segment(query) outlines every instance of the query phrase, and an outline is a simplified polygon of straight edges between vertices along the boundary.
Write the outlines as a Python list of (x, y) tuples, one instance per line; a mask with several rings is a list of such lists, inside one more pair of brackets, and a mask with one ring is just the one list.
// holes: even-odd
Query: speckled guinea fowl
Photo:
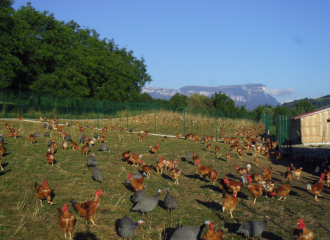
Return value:
[(267, 214), (265, 217), (265, 221), (250, 221), (242, 223), (238, 230), (237, 229), (236, 233), (243, 234), (248, 239), (251, 237), (259, 237), (260, 240), (262, 239), (261, 236), (262, 232), (265, 231), (267, 224), (268, 219), (270, 219), (270, 218)]
[(98, 150), (101, 151), (106, 151), (110, 152), (110, 150), (108, 148), (106, 144), (103, 143), (99, 145)]
[(146, 197), (145, 189), (146, 191), (146, 185), (144, 185), (143, 190), (136, 191), (133, 196), (132, 199), (133, 202), (136, 203), (140, 201), (142, 199)]
[(201, 232), (202, 232), (205, 225), (203, 222), (203, 225), (199, 226), (186, 226), (176, 229), (172, 236), (170, 240), (198, 240), (202, 239), (201, 236)]
[(119, 226), (117, 230), (118, 234), (118, 235), (124, 239), (129, 239), (134, 235), (135, 229), (138, 225), (139, 226), (145, 222), (143, 220), (139, 220), (139, 221), (135, 223), (132, 219), (127, 216), (124, 216), (121, 220), (120, 218)]
[(131, 210), (136, 211), (140, 211), (142, 214), (142, 218), (144, 213), (146, 213), (150, 218), (149, 214), (155, 207), (158, 203), (159, 199), (159, 196), (161, 191), (160, 188), (157, 192), (158, 194), (154, 197), (147, 197), (140, 200)]
[(191, 150), (187, 152), (186, 155), (185, 159), (188, 160), (192, 159), (193, 155), (193, 150), (192, 152)]
[(175, 197), (169, 194), (169, 188), (166, 188), (167, 192), (167, 195), (165, 197), (164, 202), (167, 209), (168, 211), (169, 209), (171, 214), (172, 214), (172, 210), (178, 208), (177, 204), (176, 199)]
[(101, 182), (103, 182), (103, 178), (102, 175), (101, 170), (96, 167), (94, 167), (92, 174), (93, 178), (95, 181), (103, 183)]
[(69, 131), (69, 134), (64, 137), (65, 140), (70, 141), (71, 139), (71, 133)]
[(97, 162), (95, 161), (94, 152), (92, 155), (87, 158), (87, 166), (89, 167), (93, 167), (97, 166)]

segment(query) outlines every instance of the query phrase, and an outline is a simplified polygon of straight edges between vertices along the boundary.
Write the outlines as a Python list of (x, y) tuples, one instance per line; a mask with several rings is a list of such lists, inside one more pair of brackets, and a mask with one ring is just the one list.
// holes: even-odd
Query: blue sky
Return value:
[[(209, 0), (205, 1), (187, 0), (122, 0), (118, 1), (102, 0), (93, 1), (81, 0), (56, 0), (51, 1), (39, 0), (29, 0), (36, 10), (42, 11), (46, 10), (54, 14), (55, 18), (66, 22), (72, 20), (83, 26), (96, 30), (102, 38), (114, 39), (115, 43), (121, 46), (133, 51), (135, 56), (139, 58), (143, 56), (148, 67), (148, 72), (152, 77), (153, 81), (146, 86), (153, 87), (162, 87), (179, 89), (184, 86), (203, 86), (238, 85), (250, 83), (260, 83), (266, 85), (268, 93), (275, 97), (278, 101), (283, 102), (307, 97), (312, 98), (330, 94), (330, 1), (326, 0), (266, 0), (253, 1), (247, 0)], [(14, 9), (26, 4), (27, 1), (15, 0)]]

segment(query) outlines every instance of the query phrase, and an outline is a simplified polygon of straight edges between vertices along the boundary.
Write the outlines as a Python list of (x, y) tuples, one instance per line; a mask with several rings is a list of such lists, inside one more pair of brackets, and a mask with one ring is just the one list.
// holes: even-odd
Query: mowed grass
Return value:
[[(59, 228), (57, 207), (62, 208), (64, 203), (68, 203), (70, 211), (74, 213), (77, 219), (73, 234), (74, 239), (120, 239), (115, 230), (116, 221), (126, 215), (137, 221), (141, 218), (141, 213), (129, 211), (133, 205), (129, 199), (133, 194), (132, 188), (123, 184), (127, 179), (127, 174), (141, 171), (141, 166), (136, 168), (122, 160), (121, 154), (126, 150), (130, 150), (137, 154), (141, 154), (144, 161), (155, 166), (160, 156), (178, 161), (176, 167), (182, 169), (183, 173), (179, 179), (178, 187), (165, 170), (162, 175), (152, 172), (150, 178), (145, 180), (148, 196), (155, 196), (158, 189), (163, 189), (158, 206), (150, 213), (151, 217), (144, 217), (145, 223), (135, 231), (134, 239), (169, 239), (173, 232), (179, 225), (186, 226), (202, 225), (205, 220), (211, 220), (217, 228), (224, 228), (226, 239), (245, 239), (233, 233), (242, 222), (250, 220), (263, 220), (267, 213), (271, 218), (266, 231), (262, 237), (266, 239), (290, 239), (297, 220), (303, 217), (308, 228), (314, 231), (317, 239), (329, 239), (329, 226), (327, 213), (330, 209), (329, 202), (329, 189), (325, 186), (320, 202), (316, 203), (313, 196), (306, 191), (306, 183), (310, 183), (318, 177), (304, 172), (300, 181), (293, 179), (292, 190), (285, 202), (260, 196), (255, 207), (250, 206), (253, 199), (246, 189), (238, 194), (240, 201), (233, 214), (234, 218), (230, 219), (228, 209), (222, 219), (221, 195), (217, 183), (214, 187), (208, 179), (205, 183), (196, 174), (196, 167), (184, 158), (187, 151), (192, 150), (200, 157), (202, 166), (212, 165), (218, 172), (218, 177), (228, 177), (232, 180), (240, 179), (234, 168), (235, 163), (240, 167), (245, 167), (247, 163), (253, 163), (254, 155), (251, 150), (244, 154), (243, 161), (233, 151), (231, 163), (225, 162), (225, 155), (230, 146), (220, 142), (212, 142), (212, 151), (208, 152), (203, 144), (176, 138), (168, 138), (167, 142), (163, 142), (163, 137), (150, 135), (139, 141), (136, 133), (114, 131), (107, 131), (106, 142), (111, 152), (98, 152), (98, 142), (92, 147), (89, 156), (93, 152), (104, 179), (104, 183), (96, 183), (92, 178), (92, 169), (86, 166), (87, 156), (83, 156), (80, 150), (65, 150), (61, 148), (62, 139), (58, 137), (57, 133), (51, 130), (51, 138), (42, 137), (45, 130), (41, 124), (22, 121), (7, 122), (16, 129), (21, 129), (19, 136), (16, 140), (8, 137), (9, 131), (3, 127), (6, 121), (0, 121), (1, 131), (5, 139), (7, 152), (1, 160), (5, 171), (0, 173), (0, 239), (63, 239), (64, 235)], [(100, 188), (104, 191), (101, 197), (101, 206), (94, 221), (98, 226), (86, 225), (84, 220), (71, 206), (69, 201), (73, 198), (79, 202), (87, 201), (93, 198), (95, 191)], [(273, 158), (271, 162), (261, 158), (258, 168), (252, 164), (252, 170), (261, 173), (264, 165), (273, 164), (273, 177), (277, 187), (283, 183), (286, 166), (291, 162), (284, 160), (277, 162)], [(57, 204), (50, 207), (47, 201), (43, 202), (44, 208), (40, 208), (40, 202), (35, 193), (34, 182), (43, 183), (47, 179), (56, 196), (51, 200)], [(230, 119), (216, 122), (228, 136), (233, 136), (240, 126), (244, 132), (245, 121), (230, 122)], [(179, 207), (171, 216), (165, 209), (163, 200), (166, 194), (165, 187), (170, 187), (170, 193), (176, 197)], [(190, 132), (211, 135), (215, 122), (199, 119), (197, 124), (203, 127), (203, 133), (197, 130), (191, 117)], [(47, 164), (45, 155), (48, 148), (47, 142), (53, 138), (59, 147), (55, 155), (56, 163), (52, 166)], [(168, 116), (159, 125), (160, 130), (170, 128), (173, 136), (182, 131), (183, 126), (179, 124), (179, 129), (172, 127), (173, 123), (179, 123), (176, 116)], [(148, 125), (148, 116), (142, 118), (131, 118), (135, 130), (150, 130), (155, 126)], [(64, 132), (71, 132), (72, 138), (77, 144), (81, 134), (77, 127), (65, 127)], [(112, 121), (100, 120), (100, 127), (118, 125), (124, 127), (124, 120), (117, 119)], [(42, 135), (35, 144), (31, 144), (28, 139), (29, 134), (39, 131)], [(160, 143), (159, 151), (155, 155), (149, 152), (150, 146), (155, 146)], [(85, 129), (84, 134), (91, 137), (96, 130)], [(213, 150), (217, 144), (220, 148), (221, 156), (217, 156)], [(80, 122), (81, 126), (91, 124), (95, 126), (96, 122)]]

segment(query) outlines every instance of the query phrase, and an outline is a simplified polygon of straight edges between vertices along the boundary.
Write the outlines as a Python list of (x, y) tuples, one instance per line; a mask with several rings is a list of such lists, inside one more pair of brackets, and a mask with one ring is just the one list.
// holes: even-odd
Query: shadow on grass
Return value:
[(212, 201), (204, 202), (197, 199), (195, 199), (196, 201), (197, 202), (202, 205), (212, 210), (216, 210), (217, 211), (222, 209), (222, 205), (219, 204), (219, 203)]
[(162, 176), (164, 179), (169, 180), (176, 181), (173, 179), (169, 176), (163, 173)]
[(97, 239), (96, 235), (92, 233), (88, 230), (85, 232), (80, 232), (75, 234), (73, 238), (73, 240), (97, 240)]
[(166, 205), (165, 207), (165, 202), (163, 200), (159, 200), (158, 204), (162, 209), (167, 210)]
[(167, 240), (171, 240), (170, 239), (172, 236), (174, 232), (177, 228), (167, 228), (163, 231), (162, 235), (163, 234), (161, 239)]
[[(13, 171), (11, 170), (5, 170), (0, 172), (0, 176), (5, 175), (7, 173)], [(3, 167), (4, 167), (4, 166), (3, 165)]]
[(268, 231), (264, 231), (262, 234), (262, 239), (277, 240), (283, 240), (283, 238), (278, 236), (273, 233)]
[(128, 190), (134, 193), (135, 191), (133, 187), (132, 187), (130, 183), (125, 183), (127, 182), (123, 183), (122, 183), (126, 188)]
[(220, 193), (219, 189), (220, 191), (220, 188), (219, 187), (212, 185), (203, 185), (205, 186), (200, 186), (200, 188), (205, 189), (207, 188), (216, 192)]

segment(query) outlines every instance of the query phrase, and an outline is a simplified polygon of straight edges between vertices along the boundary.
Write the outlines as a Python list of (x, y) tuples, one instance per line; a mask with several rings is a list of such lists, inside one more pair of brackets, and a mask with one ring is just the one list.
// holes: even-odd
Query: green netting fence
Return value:
[(2, 90), (0, 93), (0, 118), (16, 118), (20, 115), (26, 119), (32, 119), (37, 120), (41, 117), (52, 117), (66, 121), (80, 121), (82, 125), (92, 124), (96, 127), (100, 128), (111, 125), (135, 131), (146, 130), (152, 133), (157, 133), (167, 135), (176, 135), (180, 133), (184, 135), (191, 132), (197, 132), (204, 135), (213, 135), (217, 138), (239, 132), (245, 137), (249, 137), (249, 133), (254, 133), (256, 124), (260, 127), (257, 129), (266, 132), (265, 126), (268, 119), (266, 116), (258, 116), (248, 112), (228, 112), (211, 109), (202, 109), (176, 106), (159, 102), (120, 102), (104, 101), (92, 99), (81, 99), (48, 95), (21, 91), (9, 90)]
[(291, 149), (292, 145), (291, 136), (291, 117), (286, 115), (277, 115), (276, 118), (276, 137), (278, 141), (278, 145), (283, 148)]

